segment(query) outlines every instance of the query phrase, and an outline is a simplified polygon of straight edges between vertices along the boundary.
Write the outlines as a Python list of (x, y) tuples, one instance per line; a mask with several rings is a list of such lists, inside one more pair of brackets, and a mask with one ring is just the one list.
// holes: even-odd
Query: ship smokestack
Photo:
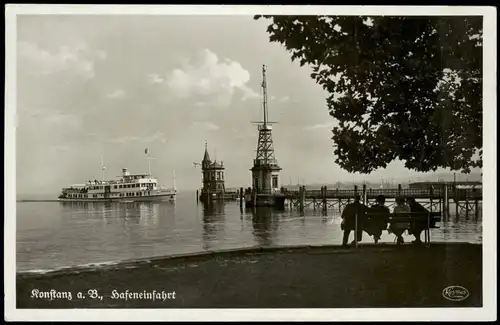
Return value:
[(129, 172), (128, 172), (127, 168), (123, 168), (122, 170), (123, 176), (129, 176)]

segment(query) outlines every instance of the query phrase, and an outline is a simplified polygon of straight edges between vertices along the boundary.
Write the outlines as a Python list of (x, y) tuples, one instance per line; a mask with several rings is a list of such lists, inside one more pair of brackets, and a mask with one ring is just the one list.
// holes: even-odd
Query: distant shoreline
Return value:
[(23, 199), (19, 200), (20, 199), (16, 200), (16, 203), (33, 202), (60, 202), (56, 199)]

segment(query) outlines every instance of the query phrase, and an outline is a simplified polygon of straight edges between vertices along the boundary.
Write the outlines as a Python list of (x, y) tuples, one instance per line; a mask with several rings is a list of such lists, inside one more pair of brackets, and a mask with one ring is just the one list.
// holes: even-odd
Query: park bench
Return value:
[[(420, 222), (425, 222), (426, 226), (423, 227), (424, 237), (424, 244), (430, 244), (430, 229), (440, 228), (435, 224), (441, 220), (441, 212), (419, 212), (397, 213), (383, 213), (365, 212), (365, 220), (368, 218), (381, 218), (385, 220), (389, 224)], [(384, 230), (389, 231), (386, 227)], [(357, 221), (356, 223), (356, 230), (357, 228)]]

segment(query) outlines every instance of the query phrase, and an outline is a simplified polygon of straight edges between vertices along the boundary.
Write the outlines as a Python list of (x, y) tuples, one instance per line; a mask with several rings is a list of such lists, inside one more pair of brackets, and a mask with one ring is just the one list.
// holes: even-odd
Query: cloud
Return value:
[(165, 79), (156, 74), (151, 74), (147, 76), (149, 81), (150, 82), (154, 84), (160, 84), (166, 81), (165, 80)]
[(165, 77), (160, 76), (156, 74), (151, 74), (147, 77), (151, 83), (165, 85), (172, 94), (180, 98), (191, 99), (211, 103), (207, 106), (216, 106), (219, 108), (226, 108), (231, 102), (235, 93), (240, 92), (242, 101), (254, 98), (258, 98), (259, 94), (249, 87), (250, 73), (242, 67), (240, 63), (227, 59), (221, 61), (216, 54), (207, 49), (205, 49), (189, 59), (183, 61), (182, 66), (169, 72)]
[(135, 136), (119, 136), (121, 137), (112, 138), (107, 140), (107, 142), (114, 143), (125, 143), (132, 142), (140, 140), (140, 138)]
[(192, 123), (192, 127), (200, 129), (206, 129), (204, 130), (214, 131), (219, 129), (220, 127), (210, 122), (200, 122), (196, 121)]
[(68, 146), (60, 145), (56, 146), (53, 146), (52, 149), (58, 151), (68, 151), (71, 149)]
[(104, 97), (111, 99), (116, 99), (125, 98), (126, 95), (124, 91), (120, 89), (118, 89), (116, 90), (111, 92), (105, 95), (107, 96)]
[(243, 95), (241, 99), (243, 101), (247, 101), (245, 100), (259, 98), (260, 96), (260, 94), (259, 94), (252, 89), (244, 85), (239, 88), (243, 93)]
[(124, 143), (136, 142), (143, 143), (149, 143), (159, 141), (157, 142), (165, 143), (167, 142), (167, 138), (164, 133), (160, 132), (156, 132), (156, 133), (149, 136), (123, 136), (112, 138), (107, 140), (107, 142), (114, 143), (119, 143), (117, 144)]
[(25, 71), (32, 74), (47, 75), (68, 72), (78, 75), (85, 79), (91, 79), (95, 76), (94, 65), (95, 61), (105, 59), (106, 53), (99, 50), (90, 50), (83, 44), (78, 44), (74, 46), (61, 46), (54, 54), (40, 47), (36, 43), (26, 42), (18, 42), (17, 52), (19, 60), (19, 65)]
[(49, 126), (51, 125), (58, 128), (61, 127), (66, 127), (70, 129), (77, 129), (81, 126), (81, 122), (79, 118), (76, 116), (71, 114), (67, 114), (55, 111), (51, 112), (46, 112), (46, 116), (44, 120)]
[(333, 123), (326, 123), (322, 124), (317, 124), (310, 126), (304, 127), (304, 130), (308, 130), (308, 131), (312, 130), (325, 129), (330, 128), (328, 129), (333, 129), (334, 126)]
[(284, 96), (280, 98), (277, 97), (273, 95), (273, 96), (270, 97), (270, 100), (273, 101), (278, 101), (276, 102), (282, 103), (290, 101), (290, 98), (288, 96)]

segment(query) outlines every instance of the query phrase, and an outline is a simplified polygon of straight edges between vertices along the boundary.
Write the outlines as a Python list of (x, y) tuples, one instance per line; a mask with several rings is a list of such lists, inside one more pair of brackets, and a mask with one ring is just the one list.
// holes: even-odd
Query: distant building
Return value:
[(215, 194), (220, 193), (224, 193), (225, 189), (224, 172), (224, 167), (223, 162), (211, 161), (208, 151), (207, 144), (205, 144), (205, 150), (202, 162), (201, 163), (202, 168), (203, 184), (201, 195)]
[(420, 182), (410, 183), (409, 186), (410, 189), (416, 189), (429, 190), (433, 186), (436, 190), (445, 184), (447, 184), (449, 188), (453, 188), (453, 186), (456, 186), (456, 188), (461, 189), (469, 188), (473, 189), (474, 188), (478, 188), (478, 189), (482, 188), (482, 182), (476, 181), (462, 181), (452, 182), (454, 181), (448, 182), (441, 181), (439, 182)]
[(225, 169), (222, 161), (219, 162), (215, 160), (211, 161), (208, 151), (207, 145), (205, 142), (205, 152), (201, 164), (195, 162), (195, 166), (200, 164), (202, 168), (202, 186), (199, 198), (201, 201), (228, 200), (234, 200), (238, 198), (240, 194), (240, 190), (226, 189), (225, 184), (225, 178), (224, 173)]

